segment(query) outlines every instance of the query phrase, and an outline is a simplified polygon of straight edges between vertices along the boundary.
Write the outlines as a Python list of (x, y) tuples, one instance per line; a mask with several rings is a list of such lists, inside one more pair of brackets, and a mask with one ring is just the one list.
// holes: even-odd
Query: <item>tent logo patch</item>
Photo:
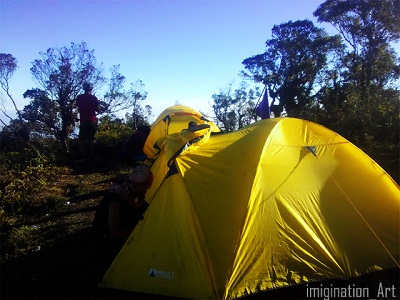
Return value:
[(168, 271), (159, 270), (154, 268), (150, 268), (148, 277), (162, 278), (167, 279), (174, 279), (174, 272)]

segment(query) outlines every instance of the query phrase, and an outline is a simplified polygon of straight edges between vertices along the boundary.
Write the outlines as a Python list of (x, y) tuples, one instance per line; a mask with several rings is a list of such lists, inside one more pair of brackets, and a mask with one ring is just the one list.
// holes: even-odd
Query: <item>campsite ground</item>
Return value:
[(106, 190), (110, 183), (98, 184), (93, 183), (114, 177), (130, 170), (102, 157), (99, 162), (72, 163), (59, 169), (58, 180), (48, 186), (42, 191), (40, 204), (27, 213), (8, 219), (8, 224), (2, 220), (1, 233), (1, 299), (89, 299), (156, 298), (152, 295), (147, 295), (127, 293), (120, 291), (109, 291), (97, 287), (112, 260), (108, 248), (93, 237), (91, 229), (91, 224), (98, 204), (102, 196), (75, 201), (71, 201), (77, 196)]
[[(87, 199), (76, 203), (68, 200), (72, 197), (82, 194), (106, 189), (107, 185), (93, 185), (93, 183), (115, 176), (120, 170), (112, 168), (108, 165), (103, 163), (101, 167), (97, 164), (74, 164), (66, 168), (55, 185), (50, 189), (51, 193), (60, 195), (50, 197), (42, 195), (51, 199), (36, 208), (34, 212), (14, 220), (10, 220), (10, 224), (2, 225), (1, 232), (1, 299), (133, 299), (155, 299), (160, 297), (150, 295), (126, 293), (119, 291), (100, 290), (97, 286), (112, 260), (109, 256), (104, 247), (94, 240), (91, 234), (91, 223), (97, 206), (101, 198)], [(385, 282), (385, 287), (396, 285), (396, 297), (380, 297), (380, 299), (397, 299), (399, 294), (399, 269), (371, 278), (358, 279), (357, 284), (378, 287), (379, 282)], [(308, 299), (305, 285), (291, 290), (278, 290), (273, 292), (257, 295), (250, 298), (289, 299)], [(349, 282), (340, 281), (334, 284), (347, 286)]]

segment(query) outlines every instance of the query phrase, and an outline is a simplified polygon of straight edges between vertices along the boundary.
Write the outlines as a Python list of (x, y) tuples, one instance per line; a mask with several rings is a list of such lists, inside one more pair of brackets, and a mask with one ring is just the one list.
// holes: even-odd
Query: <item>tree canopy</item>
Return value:
[[(18, 63), (17, 59), (10, 54), (0, 53), (0, 84), (1, 88), (5, 91), (8, 97), (12, 102), (19, 118), (20, 122), (22, 122), (22, 118), (21, 113), (16, 104), (9, 90), (9, 81), (12, 76), (18, 67)], [(2, 106), (0, 109), (5, 116), (12, 121), (12, 117), (9, 116), (5, 109), (4, 110)], [(5, 100), (2, 100), (1, 106), (5, 105), (4, 104)], [(2, 120), (3, 125), (7, 125), (3, 122)]]
[(114, 113), (123, 110), (130, 109), (134, 107), (133, 111), (135, 111), (135, 107), (137, 107), (140, 101), (147, 99), (147, 93), (144, 88), (145, 87), (142, 81), (138, 80), (134, 83), (130, 83), (130, 88), (128, 89), (125, 88), (126, 78), (120, 72), (120, 65), (114, 65), (110, 70), (111, 76), (108, 82), (108, 89), (104, 96), (105, 112)]
[(233, 90), (233, 84), (230, 84), (225, 90), (221, 88), (220, 93), (212, 95), (213, 101), (212, 107), (217, 123), (224, 131), (229, 132), (236, 130), (256, 121), (257, 121), (256, 107), (260, 94), (259, 87), (249, 88), (249, 84), (243, 81), (237, 89)]
[[(274, 116), (289, 116), (312, 120), (338, 132), (378, 160), (381, 156), (387, 161), (398, 161), (399, 137), (400, 58), (391, 45), (400, 40), (400, 2), (396, 0), (327, 0), (313, 11), (319, 22), (327, 22), (337, 29), (338, 35), (331, 35), (308, 20), (289, 21), (272, 27), (271, 38), (265, 41), (265, 52), (243, 59), (242, 77), (260, 86), (264, 85)], [(102, 86), (107, 85), (106, 91), (100, 99), (103, 113), (111, 114), (123, 110), (131, 110), (125, 115), (127, 123), (134, 128), (140, 123), (148, 123), (152, 108), (148, 105), (143, 108), (143, 102), (147, 97), (144, 84), (140, 79), (125, 87), (126, 77), (120, 73), (120, 65), (114, 65), (110, 70), (110, 78), (106, 79), (103, 74), (102, 64), (98, 64), (93, 50), (89, 50), (86, 43), (77, 44), (71, 43), (70, 47), (52, 48), (40, 53), (41, 58), (34, 61), (30, 70), (38, 86), (25, 92), (24, 97), (31, 99), (30, 103), (20, 112), (9, 92), (9, 80), (17, 68), (17, 60), (10, 54), (0, 54), (0, 84), (13, 103), (20, 122), (9, 122), (13, 126), (24, 127), (28, 120), (31, 129), (43, 135), (52, 135), (68, 149), (67, 140), (76, 126), (77, 114), (74, 102), (84, 82), (89, 81), (95, 85), (95, 93), (99, 93)], [(249, 88), (250, 84), (242, 82), (239, 88), (234, 88), (232, 84), (211, 96), (213, 111), (220, 127), (226, 131), (233, 131), (257, 120), (256, 109), (260, 96), (260, 87)], [(383, 168), (395, 168), (391, 162)], [(0, 110), (7, 116), (5, 109)]]
[[(104, 112), (111, 113), (115, 113), (122, 110), (130, 110), (130, 114), (129, 116), (135, 129), (138, 124), (147, 122), (146, 118), (146, 114), (141, 104), (147, 97), (147, 94), (144, 83), (140, 80), (130, 84), (130, 88), (126, 90), (125, 86), (126, 78), (119, 71), (121, 65), (114, 65), (110, 70), (111, 76), (109, 80), (108, 89), (104, 96)], [(147, 108), (151, 111), (151, 107)]]
[[(131, 109), (130, 120), (135, 128), (138, 123), (146, 121), (145, 112), (141, 105), (141, 101), (145, 100), (147, 96), (143, 82), (139, 80), (130, 84), (130, 89), (124, 89), (125, 77), (119, 71), (119, 64), (111, 67), (111, 77), (108, 81), (103, 74), (102, 64), (98, 64), (94, 54), (94, 50), (89, 50), (85, 42), (79, 44), (71, 43), (70, 47), (50, 48), (45, 52), (40, 52), (41, 59), (36, 59), (32, 64), (31, 72), (38, 87), (29, 89), (24, 93), (24, 97), (32, 100), (23, 110), (21, 115), (29, 124), (33, 132), (54, 136), (61, 144), (64, 150), (69, 151), (68, 139), (75, 129), (78, 119), (75, 99), (82, 91), (83, 84), (90, 81), (95, 87), (94, 93), (98, 93), (103, 85), (108, 83), (108, 89), (103, 98), (99, 95), (101, 106), (101, 113), (113, 114), (121, 110)], [(151, 112), (151, 107), (147, 107), (147, 113)]]
[[(42, 92), (31, 90), (26, 92), (25, 96), (35, 99), (28, 107), (25, 116), (34, 118), (33, 112), (38, 111), (45, 112), (49, 112), (48, 101), (46, 100), (54, 101), (51, 106), (52, 112), (57, 118), (53, 119), (52, 123), (49, 127), (57, 133), (55, 136), (61, 143), (64, 149), (68, 152), (68, 138), (75, 127), (76, 118), (75, 100), (85, 82), (90, 82), (95, 86), (104, 82), (101, 66), (98, 66), (94, 54), (94, 50), (89, 50), (86, 43), (84, 41), (80, 44), (71, 43), (70, 47), (50, 48), (45, 52), (40, 52), (41, 59), (37, 59), (32, 63), (31, 72), (32, 76)], [(46, 124), (49, 122), (42, 122)]]
[(324, 29), (317, 28), (310, 20), (303, 20), (301, 21), (289, 22), (276, 25), (272, 28), (272, 38), (266, 41), (267, 48), (265, 52), (246, 59), (243, 62), (246, 71), (242, 73), (245, 77), (251, 78), (256, 82), (260, 82), (266, 85), (266, 88), (272, 103), (271, 109), (277, 117), (286, 111), (287, 115), (300, 117), (305, 109), (311, 107), (313, 100), (313, 92), (319, 75), (327, 66), (329, 53), (333, 51), (338, 51), (341, 46), (339, 36), (329, 36)]
[(372, 98), (376, 96), (375, 89), (392, 88), (393, 84), (398, 85), (397, 79), (400, 75), (399, 61), (393, 49), (389, 44), (400, 39), (400, 3), (396, 0), (348, 0), (344, 1), (336, 0), (327, 0), (317, 8), (314, 14), (318, 19), (319, 22), (327, 22), (333, 25), (339, 32), (350, 48), (343, 60), (343, 64), (347, 66), (348, 70), (342, 74), (345, 80), (354, 82), (360, 95), (360, 99), (361, 103), (370, 102)]

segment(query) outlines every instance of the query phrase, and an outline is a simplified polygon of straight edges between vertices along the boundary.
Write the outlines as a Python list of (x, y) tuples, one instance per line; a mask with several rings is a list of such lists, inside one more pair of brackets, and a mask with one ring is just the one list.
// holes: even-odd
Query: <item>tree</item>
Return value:
[[(147, 92), (145, 92), (144, 88), (145, 86), (141, 80), (137, 80), (135, 83), (131, 83), (130, 85), (130, 89), (128, 91), (129, 98), (132, 105), (132, 119), (135, 129), (140, 124), (144, 123), (145, 121), (145, 117), (146, 113), (141, 104), (141, 102), (147, 98)], [(149, 108), (147, 108), (147, 111), (149, 111)]]
[[(1, 121), (4, 126), (4, 134), (2, 140), (12, 141), (9, 146), (24, 145), (29, 145), (30, 133), (30, 129), (24, 121), (21, 112), (18, 108), (15, 101), (10, 93), (9, 88), (9, 81), (12, 76), (18, 67), (17, 63), (17, 59), (10, 54), (0, 53), (0, 84), (1, 88), (5, 91), (8, 97), (12, 102), (18, 117), (15, 121), (6, 111), (4, 104), (6, 100), (2, 98), (1, 103), (1, 107), (0, 109), (5, 116), (9, 119), (9, 126), (2, 120)], [(8, 139), (4, 139), (4, 136), (8, 136)], [(5, 143), (3, 141), (3, 148)]]
[[(8, 97), (12, 102), (20, 122), (23, 123), (23, 122), (20, 110), (18, 109), (15, 101), (10, 93), (9, 88), (9, 81), (18, 67), (17, 63), (17, 59), (10, 54), (0, 53), (0, 84), (1, 88), (5, 91)], [(1, 108), (1, 110), (6, 117), (12, 120), (12, 118), (7, 113), (5, 109)], [(2, 101), (2, 107), (4, 104), (5, 100)], [(7, 125), (3, 122), (2, 120), (3, 125)]]
[[(398, 178), (399, 144), (399, 96), (400, 60), (390, 44), (400, 39), (400, 2), (396, 0), (327, 0), (318, 7), (314, 14), (320, 22), (328, 22), (336, 28), (346, 42), (348, 47), (346, 53), (341, 58), (341, 66), (336, 74), (335, 85), (326, 85), (323, 94), (318, 96), (326, 109), (322, 111), (322, 123), (329, 126), (355, 143), (376, 160), (388, 171), (392, 174), (394, 178)], [(333, 98), (340, 99), (341, 105), (337, 111), (325, 105)]]
[(149, 124), (151, 123), (151, 120), (153, 116), (152, 111), (152, 107), (149, 105), (145, 105), (145, 122)]
[(152, 107), (149, 105), (145, 105), (144, 109), (141, 108), (138, 114), (133, 114), (128, 112), (125, 114), (125, 118), (126, 124), (130, 126), (131, 128), (136, 129), (140, 125), (149, 125), (150, 127), (152, 115)]
[(124, 86), (126, 79), (119, 71), (121, 65), (114, 65), (110, 70), (111, 76), (108, 82), (108, 90), (104, 96), (104, 106), (102, 109), (103, 111), (111, 114), (128, 108), (129, 107), (127, 94), (124, 88)]
[(250, 89), (248, 84), (245, 82), (241, 82), (239, 88), (233, 91), (232, 90), (232, 84), (230, 84), (226, 90), (220, 90), (219, 94), (213, 94), (212, 96), (214, 103), (211, 105), (215, 116), (223, 129), (227, 132), (233, 131), (243, 127), (257, 120), (256, 107), (256, 101), (260, 96), (259, 88)]
[[(145, 90), (145, 86), (141, 80), (138, 80), (134, 83), (130, 83), (130, 88), (126, 91), (125, 86), (126, 78), (119, 71), (121, 65), (115, 65), (110, 69), (111, 75), (108, 86), (109, 88), (104, 96), (104, 100), (106, 111), (110, 113), (115, 113), (122, 110), (131, 109), (131, 114), (129, 115), (130, 121), (135, 129), (138, 124), (148, 121), (146, 119), (146, 113), (141, 104), (147, 97), (147, 93)], [(146, 112), (151, 111), (150, 105)]]
[[(70, 47), (50, 48), (45, 52), (39, 52), (42, 58), (34, 61), (30, 70), (34, 79), (40, 88), (47, 96), (36, 98), (35, 109), (46, 111), (47, 100), (43, 102), (39, 100), (49, 99), (54, 104), (50, 107), (55, 110), (58, 118), (53, 120), (52, 128), (58, 128), (53, 132), (57, 132), (56, 138), (60, 141), (64, 150), (69, 151), (68, 139), (70, 135), (75, 127), (77, 113), (75, 107), (75, 99), (82, 89), (83, 83), (90, 82), (96, 86), (104, 82), (101, 69), (97, 64), (94, 54), (94, 50), (89, 50), (86, 43), (83, 42), (80, 44), (71, 43)], [(28, 89), (27, 95), (31, 94)]]
[(24, 107), (22, 114), (23, 118), (29, 122), (32, 129), (35, 133), (42, 135), (55, 137), (57, 141), (62, 141), (62, 133), (61, 116), (59, 108), (58, 110), (57, 102), (52, 100), (45, 91), (38, 89), (32, 89), (26, 91), (23, 96), (26, 98), (32, 99), (28, 105)]
[(313, 93), (319, 75), (328, 65), (328, 55), (333, 51), (338, 51), (341, 47), (340, 36), (329, 36), (325, 30), (315, 27), (313, 23), (309, 20), (294, 21), (290, 21), (279, 25), (275, 25), (272, 29), (272, 39), (266, 41), (266, 45), (267, 49), (264, 53), (248, 58), (243, 61), (246, 71), (241, 72), (243, 76), (252, 79), (256, 82), (261, 82), (266, 85), (266, 89), (272, 101), (271, 110), (275, 116), (279, 116), (284, 112), (291, 116), (302, 116), (307, 108), (313, 105)]
[(327, 0), (317, 8), (314, 14), (318, 19), (319, 22), (327, 22), (333, 25), (352, 49), (345, 58), (344, 62), (348, 67), (348, 72), (344, 74), (345, 80), (353, 82), (357, 88), (356, 92), (360, 94), (360, 105), (370, 102), (376, 96), (375, 92), (376, 88), (381, 89), (394, 83), (399, 78), (400, 74), (399, 61), (396, 62), (396, 55), (390, 43), (400, 39), (400, 2), (396, 0)]

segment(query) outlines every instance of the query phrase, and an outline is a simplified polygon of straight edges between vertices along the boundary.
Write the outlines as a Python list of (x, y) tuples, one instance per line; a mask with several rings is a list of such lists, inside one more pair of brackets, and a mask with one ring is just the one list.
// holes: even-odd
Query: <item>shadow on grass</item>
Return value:
[[(57, 245), (23, 256), (6, 260), (1, 267), (1, 299), (168, 299), (167, 297), (105, 289), (101, 289), (97, 287), (116, 254), (116, 252), (92, 237), (91, 228), (84, 228), (65, 238)], [(246, 297), (250, 299), (310, 299), (309, 294), (311, 287), (361, 288), (367, 286), (370, 299), (398, 299), (399, 293), (399, 268), (373, 273), (351, 280), (332, 280), (324, 282), (318, 282), (308, 285), (304, 284), (291, 287), (273, 290)], [(390, 293), (383, 297), (377, 297), (380, 284), (385, 290), (394, 287), (395, 298)], [(318, 299), (323, 299), (323, 295)]]
[[(3, 260), (1, 266), (1, 283), (0, 288), (1, 292), (0, 299), (133, 299), (159, 299), (161, 296), (146, 295), (115, 290), (99, 289), (97, 286), (120, 249), (94, 237), (90, 223), (85, 223), (80, 219), (76, 222), (62, 223), (56, 223), (46, 226), (46, 230), (41, 233), (41, 237), (47, 240), (48, 244), (37, 251)], [(69, 212), (63, 212), (58, 214), (55, 219), (94, 209), (91, 207), (86, 207)], [(53, 239), (53, 243), (48, 242)]]
[(65, 237), (59, 244), (24, 256), (6, 260), (1, 267), (1, 299), (41, 299), (92, 298), (103, 272), (106, 268), (106, 253), (96, 245), (95, 241), (91, 235), (91, 230), (88, 228), (77, 232), (70, 236)]
[(63, 239), (61, 243), (46, 249), (8, 260), (2, 263), (1, 270), (1, 299), (157, 299), (161, 296), (127, 292), (115, 290), (101, 289), (97, 287), (116, 254), (115, 249), (108, 247), (102, 242), (95, 239), (92, 234), (91, 227), (78, 231), (74, 234)]

